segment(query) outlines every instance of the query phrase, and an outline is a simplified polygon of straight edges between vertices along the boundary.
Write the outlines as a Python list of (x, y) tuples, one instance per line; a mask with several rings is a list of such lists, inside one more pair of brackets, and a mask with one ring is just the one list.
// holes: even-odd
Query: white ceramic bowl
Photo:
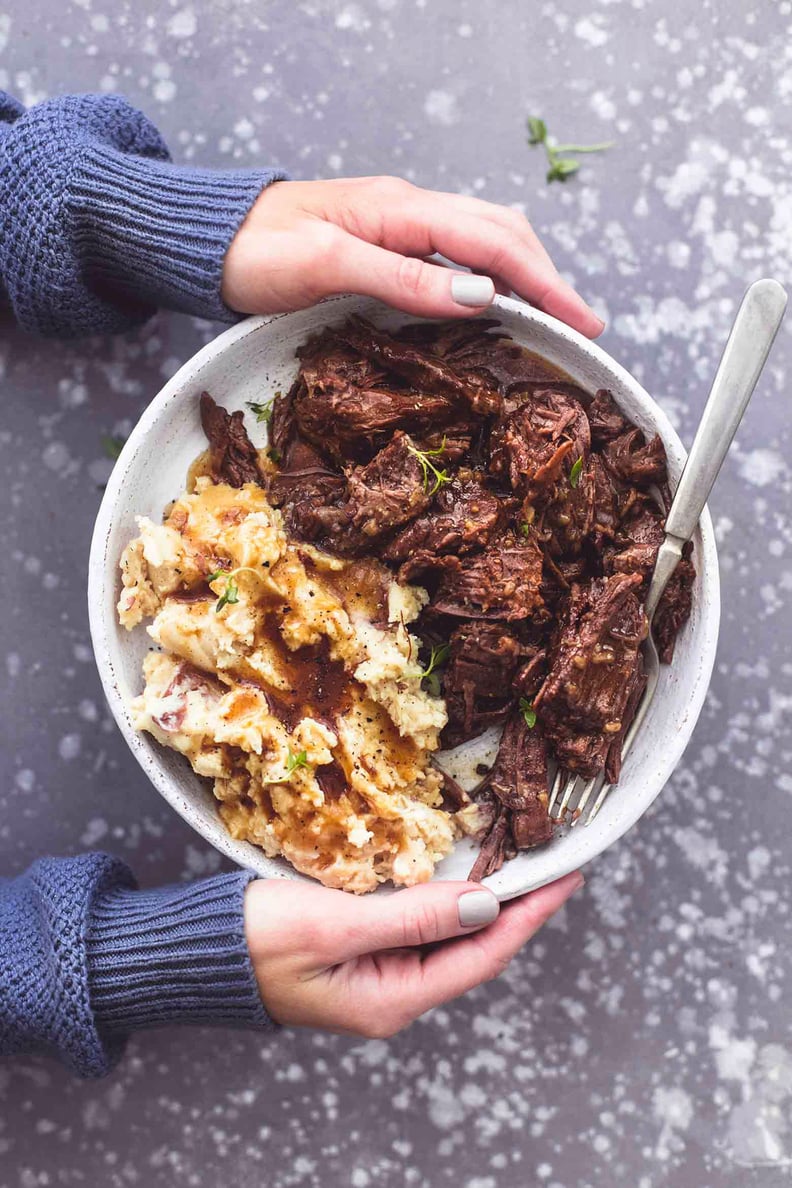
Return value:
[[(305, 878), (284, 861), (268, 859), (259, 848), (231, 838), (220, 821), (209, 781), (194, 774), (183, 757), (133, 729), (127, 705), (141, 687), (141, 665), (150, 641), (143, 626), (130, 633), (118, 626), (115, 609), (120, 584), (118, 563), (122, 550), (136, 532), (135, 515), (146, 515), (158, 521), (167, 503), (183, 490), (189, 465), (206, 446), (199, 420), (197, 396), (204, 388), (231, 411), (287, 388), (296, 369), (294, 350), (311, 333), (354, 312), (362, 314), (384, 328), (393, 328), (411, 319), (372, 300), (346, 295), (297, 313), (248, 319), (227, 330), (188, 361), (155, 397), (132, 432), (114, 468), (97, 517), (89, 564), (89, 608), (93, 645), (106, 696), (123, 735), (147, 775), (173, 808), (216, 848), (242, 866), (268, 877)], [(620, 782), (591, 826), (565, 832), (543, 849), (519, 855), (486, 881), (503, 900), (547, 883), (587, 863), (623, 835), (643, 815), (670, 777), (693, 731), (703, 704), (714, 661), (720, 614), (717, 556), (710, 516), (705, 511), (695, 538), (696, 582), (691, 619), (679, 635), (673, 666), (665, 667), (649, 715), (624, 765)], [(666, 447), (672, 483), (679, 477), (686, 455), (669, 421), (643, 388), (599, 347), (557, 321), (515, 301), (498, 297), (493, 312), (516, 341), (560, 366), (587, 391), (608, 387), (625, 414), (648, 434), (659, 433)], [(436, 879), (466, 878), (475, 848), (465, 840), (437, 867)], [(258, 445), (266, 432), (248, 417), (248, 426)]]

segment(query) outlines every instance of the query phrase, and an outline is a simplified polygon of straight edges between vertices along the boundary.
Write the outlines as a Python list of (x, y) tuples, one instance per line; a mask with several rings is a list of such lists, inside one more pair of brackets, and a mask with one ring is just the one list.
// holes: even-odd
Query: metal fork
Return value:
[[(647, 680), (645, 691), (623, 743), (622, 756), (627, 754), (645, 718), (658, 684), (660, 663), (651, 628), (656, 607), (682, 555), (683, 547), (693, 534), (720, 469), (759, 378), (784, 315), (788, 295), (777, 281), (763, 278), (750, 286), (743, 298), (718, 367), (711, 391), (665, 523), (665, 536), (658, 553), (645, 605), (650, 630), (644, 646), (644, 661)], [(548, 804), (548, 815), (561, 822), (567, 812), (573, 815), (572, 825), (592, 823), (613, 786), (601, 774), (588, 780), (559, 768), (552, 783)]]

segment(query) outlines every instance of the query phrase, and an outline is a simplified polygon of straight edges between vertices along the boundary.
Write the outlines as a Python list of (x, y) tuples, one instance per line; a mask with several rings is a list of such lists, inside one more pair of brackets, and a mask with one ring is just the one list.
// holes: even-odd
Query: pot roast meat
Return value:
[(491, 827), (483, 841), (478, 855), (468, 877), (471, 882), (480, 882), (503, 866), (505, 860), (515, 853), (507, 809), (501, 809), (497, 814)]
[(435, 612), (463, 618), (514, 621), (526, 619), (544, 610), (541, 593), (542, 573), (542, 553), (533, 536), (519, 537), (509, 529), (503, 536), (489, 545), (484, 552), (470, 556), (460, 568), (444, 571), (431, 606)]
[(622, 515), (615, 541), (605, 552), (604, 568), (607, 573), (639, 573), (644, 580), (644, 593), (655, 565), (657, 554), (664, 537), (664, 518), (653, 498), (635, 491)]
[(593, 521), (590, 532), (591, 545), (598, 554), (602, 554), (615, 538), (619, 525), (620, 516), (619, 497), (608, 470), (597, 453), (591, 453), (586, 471), (586, 480), (593, 488)]
[(507, 856), (516, 851), (530, 849), (550, 841), (553, 835), (553, 823), (548, 814), (547, 748), (539, 727), (529, 728), (521, 712), (512, 713), (505, 727), (496, 760), (481, 790), (484, 795), (494, 797), (500, 808), (468, 878), (477, 882), (498, 870)]
[(325, 383), (322, 376), (322, 382), (308, 385), (295, 401), (295, 416), (301, 431), (306, 438), (329, 451), (340, 460), (365, 460), (388, 440), (393, 431), (401, 429), (420, 434), (439, 422), (445, 425), (453, 415), (454, 405), (443, 395), (378, 387), (356, 387), (351, 384), (337, 387)]
[(562, 625), (550, 657), (548, 676), (533, 702), (545, 734), (561, 767), (591, 778), (603, 769), (610, 744), (621, 731), (636, 668), (640, 661), (639, 648), (646, 635), (646, 617), (637, 596), (642, 580), (640, 574), (616, 574), (607, 578), (595, 579), (586, 585), (573, 587), (566, 619)]
[(551, 498), (556, 484), (562, 481), (567, 485), (571, 468), (579, 458), (587, 459), (590, 443), (590, 433), (584, 408), (577, 400), (563, 392), (540, 388), (504, 418), (493, 430), (490, 443), (490, 469), (494, 475), (507, 479), (513, 491), (522, 496), (531, 504), (543, 502)]
[(400, 339), (377, 329), (363, 318), (354, 316), (335, 331), (336, 335), (349, 346), (374, 363), (386, 373), (400, 377), (408, 382), (412, 388), (422, 393), (437, 393), (446, 397), (458, 405), (467, 406), (475, 413), (482, 416), (492, 415), (500, 409), (499, 393), (476, 374), (460, 376), (447, 361), (428, 351), (419, 349)]
[(596, 393), (587, 410), (592, 442), (595, 446), (600, 446), (617, 438), (630, 429), (630, 424), (623, 416), (615, 403), (609, 389), (599, 389)]
[(269, 483), (268, 496), (271, 503), (282, 510), (287, 529), (296, 538), (309, 541), (317, 540), (328, 533), (331, 524), (346, 521), (338, 512), (338, 505), (346, 490), (346, 476), (331, 468), (319, 452), (299, 435), (294, 435), (284, 451), (278, 473)]
[(621, 730), (614, 735), (607, 751), (605, 763), (605, 779), (611, 783), (617, 783), (620, 777), (622, 761), (622, 750), (625, 737), (632, 723), (647, 681), (642, 655), (639, 651), (630, 684), (627, 698), (621, 721)]
[(676, 568), (657, 606), (653, 621), (653, 635), (661, 662), (671, 664), (678, 632), (690, 616), (692, 605), (692, 592), (696, 574), (695, 568), (690, 558), (692, 551), (692, 542), (687, 542), (683, 549), (683, 556)]
[(431, 506), (399, 532), (385, 549), (383, 556), (386, 561), (400, 565), (399, 581), (408, 581), (419, 571), (411, 564), (419, 552), (429, 558), (451, 553), (460, 556), (484, 548), (505, 519), (504, 503), (484, 487), (479, 477), (471, 472), (465, 472), (439, 490)]
[(496, 759), (487, 779), (487, 787), (504, 807), (516, 813), (530, 814), (533, 818), (533, 840), (527, 841), (527, 845), (540, 844), (549, 839), (552, 833), (552, 826), (547, 813), (548, 794), (547, 787), (547, 750), (544, 737), (538, 726), (529, 728), (521, 711), (517, 710), (512, 712), (504, 729)]
[(424, 511), (430, 501), (426, 478), (415, 452), (416, 448), (409, 435), (397, 431), (388, 445), (378, 452), (368, 464), (352, 468), (347, 475), (347, 490), (344, 509), (349, 515), (351, 528), (365, 542), (380, 537)]
[(516, 636), (502, 624), (483, 621), (474, 621), (462, 624), (453, 631), (449, 639), (449, 657), (444, 671), (443, 688), (449, 719), (443, 735), (444, 745), (451, 746), (476, 736), (489, 727), (503, 720), (513, 701), (511, 686), (522, 657), (522, 648)]
[(642, 431), (637, 428), (632, 428), (606, 444), (602, 452), (606, 465), (624, 482), (642, 488), (664, 485), (667, 481), (666, 454), (662, 441), (657, 434), (647, 443)]
[(241, 488), (246, 482), (264, 485), (262, 472), (259, 465), (258, 453), (249, 438), (243, 422), (243, 414), (240, 410), (230, 414), (215, 402), (208, 392), (201, 393), (199, 406), (202, 428), (209, 442), (210, 467), (215, 482), (224, 482), (235, 488)]

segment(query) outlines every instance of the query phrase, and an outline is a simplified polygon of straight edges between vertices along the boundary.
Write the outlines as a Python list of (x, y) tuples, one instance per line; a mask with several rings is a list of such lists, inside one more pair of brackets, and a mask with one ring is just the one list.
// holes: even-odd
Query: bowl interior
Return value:
[[(144, 770), (167, 800), (204, 838), (239, 864), (267, 877), (306, 878), (281, 859), (268, 859), (258, 847), (231, 839), (219, 818), (209, 782), (194, 774), (185, 759), (133, 729), (127, 706), (142, 686), (141, 665), (150, 641), (143, 627), (129, 633), (117, 624), (115, 608), (120, 586), (118, 563), (123, 548), (136, 533), (135, 515), (159, 520), (166, 505), (183, 491), (189, 466), (206, 445), (198, 416), (198, 395), (205, 389), (230, 410), (244, 407), (246, 401), (264, 400), (289, 385), (296, 370), (295, 349), (310, 333), (355, 311), (388, 329), (413, 319), (363, 297), (340, 297), (299, 313), (250, 319), (226, 331), (184, 365), (151, 403), (132, 433), (114, 469), (97, 518), (89, 567), (89, 605), (93, 645), (105, 692), (118, 725)], [(501, 898), (508, 898), (544, 884), (584, 864), (615, 841), (643, 814), (667, 781), (694, 729), (712, 672), (719, 624), (719, 588), (716, 549), (709, 514), (705, 512), (694, 539), (697, 574), (691, 619), (680, 634), (673, 665), (663, 668), (657, 695), (624, 766), (620, 782), (591, 826), (562, 833), (545, 848), (519, 855), (486, 881)], [(672, 484), (679, 477), (685, 458), (683, 447), (665, 415), (635, 380), (599, 348), (560, 323), (520, 303), (498, 297), (494, 314), (516, 341), (564, 369), (588, 392), (607, 386), (626, 415), (650, 435), (659, 433), (666, 447)], [(469, 787), (476, 781), (475, 764), (497, 747), (497, 736), (490, 733), (451, 754), (450, 769)], [(465, 879), (473, 860), (475, 846), (465, 840), (436, 868), (436, 879)], [(264, 442), (267, 428), (246, 420), (255, 444)]]

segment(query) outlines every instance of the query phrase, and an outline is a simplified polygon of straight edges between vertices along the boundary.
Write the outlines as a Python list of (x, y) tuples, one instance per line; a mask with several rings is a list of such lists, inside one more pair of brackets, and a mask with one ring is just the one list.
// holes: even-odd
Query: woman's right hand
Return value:
[[(361, 177), (300, 182), (279, 181), (262, 190), (228, 248), (223, 267), (222, 294), (227, 305), (240, 312), (261, 314), (306, 308), (328, 295), (350, 292), (372, 296), (410, 314), (437, 318), (474, 317), (490, 304), (496, 291), (512, 292), (592, 338), (605, 328), (601, 320), (559, 273), (527, 219), (513, 209), (469, 196), (425, 190), (395, 177)], [(446, 268), (429, 258), (437, 252), (476, 274)]]
[(368, 1037), (390, 1037), (428, 1010), (502, 974), (514, 955), (584, 882), (577, 872), (501, 906), (491, 891), (475, 883), (432, 882), (385, 896), (356, 897), (344, 892), (289, 881), (261, 880), (250, 882), (245, 895), (245, 928), (249, 951), (265, 1008), (276, 1022)]

